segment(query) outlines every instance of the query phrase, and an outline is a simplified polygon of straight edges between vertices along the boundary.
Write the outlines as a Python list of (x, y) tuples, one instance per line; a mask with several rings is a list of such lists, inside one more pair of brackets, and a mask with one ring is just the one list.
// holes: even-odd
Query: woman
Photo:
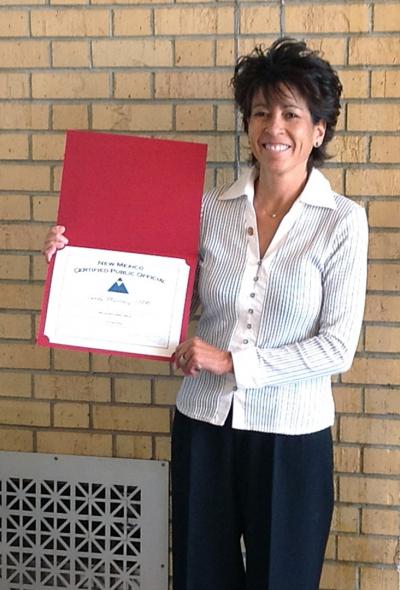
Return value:
[[(363, 209), (335, 192), (315, 166), (325, 160), (327, 143), (332, 139), (340, 107), (341, 83), (329, 64), (300, 42), (286, 38), (278, 40), (264, 53), (260, 48), (238, 61), (233, 79), (235, 99), (248, 135), (253, 164), (233, 185), (212, 190), (204, 196), (198, 275), (198, 294), (202, 309), (197, 335), (176, 347), (176, 363), (186, 375), (177, 398), (172, 447), (174, 590), (318, 590), (320, 576), (333, 507), (331, 426), (335, 417), (330, 376), (349, 369), (355, 351), (362, 319), (366, 277), (367, 225)], [(62, 230), (53, 227), (44, 248), (47, 257), (66, 243)], [(241, 538), (245, 549), (245, 566), (242, 556)]]

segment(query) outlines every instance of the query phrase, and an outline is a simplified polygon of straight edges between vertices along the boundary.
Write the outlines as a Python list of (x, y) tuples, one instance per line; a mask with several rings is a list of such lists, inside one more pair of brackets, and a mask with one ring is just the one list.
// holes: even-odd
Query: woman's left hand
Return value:
[(175, 366), (182, 369), (185, 375), (196, 377), (201, 370), (206, 370), (217, 375), (221, 375), (226, 373), (233, 372), (233, 361), (230, 353), (222, 350), (207, 343), (198, 337), (194, 337), (185, 341), (178, 346), (175, 352)]

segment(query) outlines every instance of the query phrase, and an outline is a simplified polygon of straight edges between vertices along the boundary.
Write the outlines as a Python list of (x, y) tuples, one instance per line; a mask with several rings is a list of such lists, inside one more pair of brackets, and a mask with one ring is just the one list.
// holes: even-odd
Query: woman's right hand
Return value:
[(65, 231), (65, 226), (58, 225), (50, 228), (46, 236), (42, 252), (45, 257), (48, 264), (57, 250), (62, 249), (68, 244), (69, 240), (63, 235)]

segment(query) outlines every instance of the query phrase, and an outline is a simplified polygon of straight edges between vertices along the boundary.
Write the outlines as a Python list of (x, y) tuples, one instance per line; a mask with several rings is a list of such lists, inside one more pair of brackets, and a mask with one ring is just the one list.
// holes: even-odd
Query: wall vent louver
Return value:
[(163, 462), (23, 453), (0, 452), (0, 590), (9, 590), (166, 590), (168, 583), (168, 464)]

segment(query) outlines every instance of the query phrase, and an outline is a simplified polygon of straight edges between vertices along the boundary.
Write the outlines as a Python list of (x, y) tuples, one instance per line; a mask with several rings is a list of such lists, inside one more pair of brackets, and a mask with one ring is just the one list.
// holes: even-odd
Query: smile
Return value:
[(282, 152), (287, 150), (291, 148), (290, 147), (288, 144), (275, 144), (265, 143), (263, 144), (262, 144), (265, 149), (268, 150), (276, 152)]

